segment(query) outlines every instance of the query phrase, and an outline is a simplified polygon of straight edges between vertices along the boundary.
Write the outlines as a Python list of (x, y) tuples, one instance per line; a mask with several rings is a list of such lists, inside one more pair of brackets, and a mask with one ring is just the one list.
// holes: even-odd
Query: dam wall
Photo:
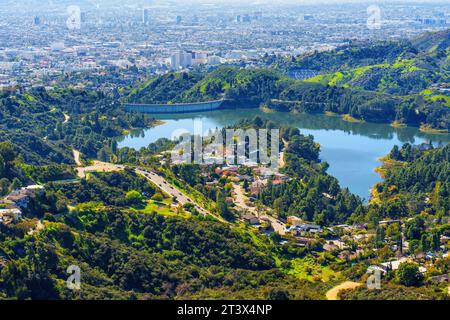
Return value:
[(216, 110), (220, 108), (224, 101), (222, 100), (213, 101), (196, 103), (185, 103), (163, 104), (138, 104), (128, 103), (124, 104), (125, 111), (130, 112), (150, 113), (154, 114), (175, 113), (183, 113), (194, 112), (209, 111)]

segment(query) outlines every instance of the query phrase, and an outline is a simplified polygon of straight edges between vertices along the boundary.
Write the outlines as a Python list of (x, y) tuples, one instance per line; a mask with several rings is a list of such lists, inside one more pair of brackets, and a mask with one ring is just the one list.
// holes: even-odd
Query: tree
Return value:
[(11, 184), (10, 189), (12, 190), (16, 190), (20, 189), (23, 185), (21, 181), (16, 177), (17, 178), (14, 178)]
[(0, 154), (0, 177), (4, 177), (6, 173), (6, 164), (2, 156)]
[(106, 148), (103, 148), (99, 150), (97, 154), (97, 157), (100, 161), (107, 162), (109, 161), (109, 157), (108, 152), (104, 149)]
[(428, 236), (425, 234), (423, 234), (421, 238), (420, 245), (422, 252), (426, 253), (430, 248)]
[(431, 249), (434, 251), (438, 251), (440, 248), (440, 234), (438, 232), (434, 232), (432, 235)]
[(232, 219), (232, 215), (229, 210), (228, 206), (225, 200), (225, 196), (223, 191), (218, 191), (217, 193), (216, 202), (218, 213), (224, 218), (228, 220)]
[(423, 277), (419, 270), (419, 268), (417, 264), (408, 262), (403, 262), (405, 263), (401, 263), (396, 273), (397, 280), (402, 284), (406, 286), (420, 286), (423, 280)]
[(245, 179), (243, 183), (243, 187), (246, 192), (248, 192), (249, 188), (249, 184), (248, 180)]
[(376, 230), (376, 239), (375, 237), (376, 246), (379, 248), (383, 247), (385, 238), (385, 229), (382, 227), (378, 226)]
[(282, 215), (283, 211), (283, 202), (282, 198), (276, 198), (273, 203), (273, 207), (278, 217), (280, 217)]
[(127, 203), (136, 205), (141, 204), (143, 200), (143, 196), (142, 195), (139, 191), (134, 190), (130, 190), (132, 191), (127, 192), (125, 198), (127, 202)]
[(398, 146), (396, 145), (395, 145), (390, 153), (389, 157), (394, 160), (401, 160), (401, 154)]
[(5, 142), (1, 142), (0, 145), (0, 155), (3, 159), (5, 163), (8, 163), (14, 160), (16, 157), (17, 156), (14, 145), (11, 142), (7, 141)]
[(272, 289), (268, 294), (267, 299), (270, 300), (290, 300), (290, 296), (288, 292), (286, 290), (280, 289)]
[(164, 199), (163, 195), (159, 192), (158, 192), (154, 194), (151, 199), (157, 202), (162, 202)]
[(1, 179), (0, 180), (0, 195), (3, 196), (7, 194), (9, 190), (10, 182), (8, 179), (4, 178), (3, 178)]

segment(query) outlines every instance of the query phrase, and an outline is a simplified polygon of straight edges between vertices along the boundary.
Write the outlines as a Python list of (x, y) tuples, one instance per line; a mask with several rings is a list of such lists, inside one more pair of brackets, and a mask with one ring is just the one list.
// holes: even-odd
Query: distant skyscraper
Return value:
[(248, 23), (251, 22), (251, 18), (249, 14), (245, 14), (242, 18), (242, 22)]
[(142, 22), (144, 25), (148, 25), (150, 20), (149, 11), (149, 9), (144, 8), (142, 14)]
[(259, 20), (261, 19), (263, 15), (262, 12), (258, 11), (260, 12), (255, 12), (254, 14), (254, 18), (255, 20)]
[(176, 24), (180, 24), (182, 20), (182, 17), (178, 15), (176, 18)]
[(192, 60), (193, 56), (192, 52), (190, 52), (178, 51), (172, 55), (170, 59), (171, 67), (172, 70), (178, 70), (186, 68), (192, 66)]
[(180, 69), (180, 61), (181, 57), (179, 53), (176, 53), (172, 55), (170, 59), (171, 68), (172, 70), (176, 70)]
[(221, 58), (218, 56), (208, 56), (207, 59), (207, 63), (211, 65), (217, 65), (221, 63)]
[(39, 16), (35, 16), (34, 20), (34, 24), (36, 25), (40, 25), (41, 24), (41, 20)]

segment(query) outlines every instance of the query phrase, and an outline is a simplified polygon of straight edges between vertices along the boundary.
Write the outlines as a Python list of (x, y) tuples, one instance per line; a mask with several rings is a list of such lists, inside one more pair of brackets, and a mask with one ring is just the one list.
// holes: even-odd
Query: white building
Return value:
[(150, 9), (144, 8), (142, 14), (142, 23), (145, 25), (149, 24), (150, 19), (149, 10)]
[(170, 62), (172, 70), (178, 70), (190, 67), (193, 64), (192, 53), (189, 52), (179, 51), (171, 55)]
[(221, 63), (221, 58), (218, 56), (211, 56), (207, 57), (207, 63), (210, 65), (217, 65)]

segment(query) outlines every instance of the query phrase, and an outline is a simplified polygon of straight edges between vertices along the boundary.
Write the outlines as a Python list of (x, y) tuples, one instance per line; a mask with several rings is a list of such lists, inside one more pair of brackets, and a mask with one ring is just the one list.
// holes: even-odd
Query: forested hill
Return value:
[[(262, 104), (284, 111), (331, 112), (350, 115), (355, 118), (373, 122), (393, 122), (427, 128), (450, 130), (450, 97), (448, 93), (448, 86), (450, 71), (449, 31), (437, 33), (427, 34), (412, 41), (355, 45), (343, 47), (330, 52), (323, 52), (291, 59), (278, 58), (267, 67), (256, 69), (241, 69), (234, 67), (221, 67), (209, 72), (172, 73), (149, 80), (133, 89), (125, 101), (139, 103), (198, 102), (224, 98), (233, 106), (257, 107)], [(296, 80), (288, 77), (289, 71), (295, 69), (312, 69), (320, 74), (304, 81)]]
[(65, 89), (61, 88), (50, 92), (41, 88), (26, 92), (0, 92), (0, 141), (10, 141), (26, 163), (36, 165), (57, 163), (74, 164), (71, 147), (75, 147), (89, 157), (95, 158), (114, 137), (121, 136), (125, 130), (145, 127), (151, 124), (150, 118), (144, 115), (132, 114), (125, 113), (113, 95), (106, 95), (102, 92), (81, 90)]
[(386, 173), (384, 182), (377, 187), (378, 198), (384, 203), (388, 205), (397, 204), (396, 213), (398, 215), (411, 216), (425, 211), (442, 216), (450, 212), (450, 146), (434, 149), (429, 149), (424, 146), (416, 147), (407, 144), (400, 148), (394, 148), (386, 161), (388, 167), (390, 166)]
[(201, 74), (193, 72), (187, 73), (172, 73), (152, 79), (144, 83), (133, 90), (127, 99), (128, 102), (147, 103), (195, 102), (213, 100), (224, 98), (242, 104), (258, 105), (262, 102), (267, 101), (278, 96), (281, 92), (282, 88), (292, 82), (280, 73), (270, 69), (249, 70), (245, 70), (232, 67), (221, 67), (213, 71)]
[(411, 41), (387, 42), (371, 44), (348, 45), (329, 52), (323, 52), (305, 56), (301, 56), (292, 60), (282, 60), (277, 62), (279, 67), (285, 70), (294, 69), (309, 69), (314, 70), (320, 74), (308, 81), (321, 83), (401, 95), (416, 94), (428, 89), (434, 84), (445, 83), (449, 81), (450, 63), (449, 55), (450, 39), (450, 30), (439, 32), (427, 33)]
[[(29, 233), (36, 225), (36, 220), (23, 220), (16, 224), (0, 225), (0, 291), (0, 299), (184, 299), (237, 299), (276, 299), (280, 294), (286, 298), (301, 299), (320, 299), (324, 296), (327, 285), (298, 279), (284, 271), (280, 264), (288, 266), (293, 255), (307, 254), (305, 250), (293, 245), (282, 248), (267, 237), (246, 228), (239, 227), (231, 228), (224, 224), (201, 216), (186, 215), (183, 210), (175, 215), (162, 204), (147, 210), (149, 198), (163, 197), (152, 184), (131, 171), (113, 173), (93, 174), (89, 179), (77, 184), (49, 185), (37, 199), (32, 201), (33, 213), (43, 220), (44, 229), (39, 232)], [(78, 265), (82, 271), (82, 285), (80, 291), (73, 292), (66, 287), (67, 265)], [(74, 206), (68, 211), (67, 204)], [(134, 193), (140, 197), (130, 197)]]

